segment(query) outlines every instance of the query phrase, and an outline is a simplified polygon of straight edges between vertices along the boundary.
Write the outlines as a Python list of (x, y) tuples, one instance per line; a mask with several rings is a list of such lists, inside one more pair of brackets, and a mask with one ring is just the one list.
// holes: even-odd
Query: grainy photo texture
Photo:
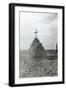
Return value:
[(28, 11), (20, 11), (19, 16), (20, 20), (19, 18), (19, 27), (20, 25), (19, 30), (19, 78), (41, 77), (47, 77), (52, 76), (50, 77), (57, 76), (58, 76), (58, 13), (42, 12), (36, 12), (32, 11), (34, 12)]

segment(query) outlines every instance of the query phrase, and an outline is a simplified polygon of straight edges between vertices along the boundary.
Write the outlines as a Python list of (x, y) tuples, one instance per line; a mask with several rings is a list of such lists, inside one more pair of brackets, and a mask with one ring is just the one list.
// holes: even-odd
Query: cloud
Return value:
[(55, 14), (50, 14), (43, 20), (45, 20), (45, 24), (46, 22), (47, 24), (57, 20), (58, 18), (58, 14), (57, 13)]

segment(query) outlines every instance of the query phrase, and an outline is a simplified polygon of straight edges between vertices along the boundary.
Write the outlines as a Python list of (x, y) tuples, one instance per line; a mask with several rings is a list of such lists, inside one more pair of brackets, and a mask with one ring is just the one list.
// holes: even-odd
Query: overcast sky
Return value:
[(56, 13), (38, 13), (24, 12), (20, 12), (20, 50), (28, 50), (32, 42), (35, 37), (35, 34), (34, 33), (36, 28), (37, 28), (38, 34), (38, 38), (46, 50), (47, 49), (55, 49), (56, 47), (57, 40), (58, 36), (57, 37), (58, 33), (57, 35), (58, 31), (58, 14)]

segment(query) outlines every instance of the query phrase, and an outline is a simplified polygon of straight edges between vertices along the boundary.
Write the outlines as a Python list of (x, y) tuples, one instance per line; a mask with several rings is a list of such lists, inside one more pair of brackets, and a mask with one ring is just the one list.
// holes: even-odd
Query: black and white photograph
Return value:
[(11, 42), (9, 43), (12, 43), (10, 47), (11, 52), (10, 53), (11, 56), (9, 64), (10, 64), (10, 71), (12, 72), (9, 72), (10, 80), (10, 86), (21, 86), (36, 85), (53, 84), (59, 84), (64, 83), (64, 8), (63, 6), (59, 6), (43, 5), (25, 4), (10, 4), (10, 37)]
[(19, 45), (20, 47), (19, 56), (19, 76), (20, 78), (25, 77), (38, 77), (53, 76), (57, 76), (58, 74), (58, 13), (44, 12), (45, 13), (36, 12), (32, 12), (26, 11), (28, 12), (24, 11), (26, 12), (20, 12), (20, 36), (19, 41), (20, 41)]

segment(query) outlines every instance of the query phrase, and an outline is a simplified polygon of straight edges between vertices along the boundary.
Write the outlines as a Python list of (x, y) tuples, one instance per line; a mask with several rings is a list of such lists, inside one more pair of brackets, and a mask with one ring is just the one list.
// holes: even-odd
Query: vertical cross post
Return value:
[(36, 32), (34, 32), (36, 36), (37, 39), (37, 34), (38, 32), (36, 28), (35, 31)]

